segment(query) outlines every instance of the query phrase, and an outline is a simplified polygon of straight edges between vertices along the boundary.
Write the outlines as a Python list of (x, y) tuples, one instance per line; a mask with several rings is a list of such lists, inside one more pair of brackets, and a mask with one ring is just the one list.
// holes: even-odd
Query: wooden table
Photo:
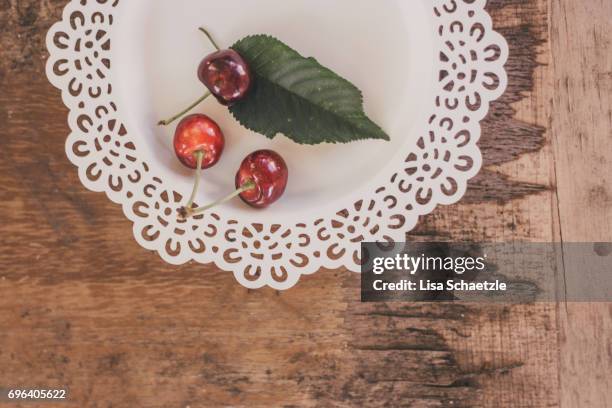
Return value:
[[(444, 304), (359, 304), (359, 276), (342, 270), (321, 272), (303, 279), (295, 289), (281, 293), (270, 290), (249, 291), (236, 284), (232, 276), (195, 263), (173, 268), (140, 247), (133, 239), (131, 224), (105, 196), (84, 190), (64, 153), (67, 111), (44, 75), (46, 31), (59, 18), (66, 0), (3, 0), (0, 11), (0, 386), (69, 387), (72, 407), (324, 406), (509, 407), (612, 407), (612, 306), (608, 304), (539, 304), (527, 306)], [(487, 241), (612, 241), (612, 105), (612, 0), (490, 0), (488, 6), (497, 27), (510, 42), (509, 88), (485, 121), (481, 145), (486, 165), (460, 204), (441, 208), (424, 218), (408, 238)]]

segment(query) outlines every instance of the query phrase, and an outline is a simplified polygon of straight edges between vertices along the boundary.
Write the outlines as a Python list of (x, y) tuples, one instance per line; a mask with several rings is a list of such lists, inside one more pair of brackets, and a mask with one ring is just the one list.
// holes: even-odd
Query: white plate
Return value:
[[(269, 285), (282, 290), (294, 285), (302, 274), (313, 273), (321, 267), (359, 269), (359, 242), (364, 241), (401, 240), (421, 215), (432, 211), (436, 205), (456, 202), (464, 193), (467, 180), (478, 172), (482, 161), (476, 143), (480, 135), (479, 121), (486, 115), (490, 101), (501, 95), (507, 83), (503, 65), (508, 51), (504, 39), (493, 31), (482, 0), (331, 0), (248, 0), (228, 2), (205, 0), (140, 0), (79, 3), (75, 0), (66, 7), (63, 20), (48, 32), (48, 78), (63, 91), (63, 100), (71, 110), (69, 121), (73, 132), (66, 143), (68, 157), (78, 166), (82, 183), (94, 191), (105, 191), (112, 200), (122, 204), (126, 214), (134, 223), (135, 238), (146, 248), (158, 251), (166, 261), (176, 264), (194, 260), (233, 271), (240, 283), (251, 288)], [(290, 168), (290, 180), (285, 196), (267, 210), (253, 210), (237, 200), (215, 209), (203, 219), (178, 222), (175, 211), (192, 189), (193, 173), (180, 165), (171, 148), (174, 126), (159, 128), (155, 122), (181, 109), (205, 92), (195, 73), (200, 60), (214, 49), (196, 29), (204, 25), (224, 47), (247, 35), (264, 33), (274, 35), (306, 56), (313, 56), (363, 90), (367, 114), (390, 134), (392, 141), (361, 141), (346, 145), (299, 146), (280, 134), (272, 140), (242, 128), (223, 107), (211, 98), (193, 111), (206, 113), (218, 122), (226, 134), (226, 152), (217, 166), (206, 171), (197, 202), (206, 203), (232, 191), (235, 172), (245, 155), (257, 149), (270, 148), (282, 154)]]
[(195, 73), (202, 58), (214, 50), (197, 28), (204, 25), (225, 48), (249, 34), (269, 34), (281, 39), (305, 56), (314, 56), (323, 64), (357, 85), (363, 92), (367, 113), (390, 134), (392, 142), (362, 141), (344, 145), (301, 146), (281, 135), (272, 140), (241, 127), (223, 106), (211, 99), (193, 111), (209, 114), (219, 123), (226, 136), (226, 150), (219, 164), (207, 172), (197, 201), (208, 202), (225, 195), (231, 191), (235, 174), (243, 158), (252, 151), (264, 148), (275, 150), (285, 158), (290, 170), (290, 180), (285, 196), (269, 211), (252, 210), (237, 199), (221, 210), (230, 217), (247, 217), (254, 222), (268, 222), (272, 215), (277, 222), (304, 217), (304, 213), (333, 207), (370, 184), (380, 171), (417, 136), (409, 129), (423, 115), (422, 98), (433, 99), (433, 36), (430, 29), (432, 16), (426, 0), (411, 1), (391, 0), (374, 3), (370, 0), (296, 0), (290, 1), (266, 0), (235, 2), (188, 0), (170, 2), (163, 0), (133, 0), (124, 5), (113, 31), (112, 82), (118, 85), (118, 104), (125, 113), (126, 125), (138, 140), (141, 157), (164, 173), (165, 179), (186, 196), (192, 189), (193, 173), (176, 161), (171, 144), (174, 126), (165, 129), (155, 126), (158, 120), (178, 111), (203, 94), (205, 89)]

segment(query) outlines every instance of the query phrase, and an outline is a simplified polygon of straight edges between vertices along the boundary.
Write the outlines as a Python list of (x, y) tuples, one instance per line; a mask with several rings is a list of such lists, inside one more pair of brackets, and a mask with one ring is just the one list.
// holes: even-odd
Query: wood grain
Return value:
[[(610, 49), (612, 42), (612, 2), (604, 0), (581, 2), (554, 0), (552, 4), (552, 18), (554, 22), (551, 27), (553, 79), (555, 89), (553, 107), (556, 114), (553, 119), (555, 174), (557, 188), (555, 196), (558, 234), (564, 242), (583, 241), (612, 241), (612, 187), (610, 183), (612, 175), (612, 56)], [(565, 407), (589, 406), (602, 407), (612, 406), (612, 341), (612, 304), (583, 304), (570, 303), (559, 305), (558, 320), (560, 334), (559, 355), (561, 405)], [(579, 289), (575, 287), (565, 287), (566, 292)]]
[[(249, 291), (237, 285), (229, 274), (198, 264), (171, 267), (137, 245), (121, 209), (101, 195), (84, 190), (64, 153), (67, 113), (56, 90), (49, 85), (44, 74), (46, 29), (60, 17), (65, 0), (0, 0), (0, 180), (0, 386), (69, 387), (72, 407), (330, 406), (507, 407), (598, 406), (610, 397), (607, 380), (591, 372), (609, 373), (609, 315), (585, 318), (597, 305), (566, 312), (552, 304), (516, 306), (455, 304), (362, 304), (359, 300), (359, 277), (344, 270), (324, 271), (303, 279), (297, 287), (281, 294), (268, 289)], [(611, 161), (605, 145), (610, 123), (597, 121), (597, 128), (586, 126), (593, 115), (609, 114), (609, 38), (603, 27), (609, 9), (604, 0), (581, 4), (555, 0), (552, 5), (547, 0), (491, 0), (488, 7), (497, 28), (508, 38), (511, 51), (508, 92), (495, 104), (483, 126), (482, 147), (486, 168), (471, 184), (463, 203), (438, 209), (422, 220), (408, 238), (486, 241), (548, 241), (582, 231), (575, 239), (605, 239), (609, 224), (584, 229), (578, 224), (585, 207), (592, 221), (609, 220), (610, 201), (578, 198), (575, 191), (608, 192), (605, 183), (581, 184), (595, 172), (585, 163), (576, 169), (579, 155), (570, 134), (581, 133), (583, 153), (604, 166)], [(571, 26), (582, 27), (593, 12), (602, 19), (600, 28), (574, 37), (559, 24), (572, 13)], [(593, 56), (603, 58), (583, 82), (573, 82), (577, 66)], [(571, 106), (571, 117), (551, 122), (552, 113)], [(600, 104), (589, 108), (572, 98), (578, 94)], [(572, 38), (571, 56), (566, 58), (563, 44)], [(579, 344), (585, 340), (604, 362)], [(590, 44), (590, 56), (582, 53), (579, 44)], [(553, 92), (562, 87), (565, 95)]]

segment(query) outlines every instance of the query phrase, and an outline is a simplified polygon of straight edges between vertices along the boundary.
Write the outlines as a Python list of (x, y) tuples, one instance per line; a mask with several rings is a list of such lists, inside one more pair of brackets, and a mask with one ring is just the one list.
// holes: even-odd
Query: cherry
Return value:
[(248, 64), (239, 53), (231, 49), (221, 50), (212, 37), (204, 28), (198, 29), (203, 32), (217, 51), (210, 54), (203, 59), (198, 68), (198, 78), (207, 88), (208, 92), (183, 111), (169, 119), (160, 121), (158, 125), (167, 125), (181, 117), (194, 108), (212, 94), (223, 105), (230, 106), (244, 98), (250, 89), (252, 84), (252, 77)]
[(223, 105), (230, 106), (245, 97), (251, 86), (251, 74), (247, 63), (236, 51), (229, 49), (215, 52), (204, 58), (199, 67), (198, 72), (198, 76), (200, 80), (217, 99)]
[(254, 182), (255, 187), (244, 191), (240, 194), (241, 199), (246, 203), (257, 208), (265, 208), (279, 199), (285, 191), (288, 179), (288, 169), (286, 164), (282, 157), (274, 151), (268, 150), (259, 150), (248, 155), (241, 164), (235, 179), (236, 188), (240, 188), (250, 181)]
[(181, 217), (186, 218), (193, 215), (200, 214), (216, 206), (224, 203), (238, 196), (246, 203), (251, 206), (257, 208), (265, 208), (278, 200), (284, 194), (288, 180), (288, 169), (286, 164), (282, 157), (274, 151), (268, 150), (259, 150), (248, 155), (243, 161), (235, 177), (235, 183), (237, 190), (223, 198), (206, 206), (194, 209), (190, 206), (183, 207), (177, 211)]
[(195, 114), (186, 117), (180, 122), (176, 129), (173, 143), (175, 152), (179, 160), (186, 166), (196, 170), (196, 175), (193, 190), (189, 200), (185, 207), (189, 208), (193, 207), (193, 203), (200, 183), (201, 175), (201, 170), (209, 168), (215, 165), (219, 160), (224, 149), (225, 141), (224, 136), (220, 128), (215, 121), (203, 114)]
[[(175, 152), (179, 160), (186, 166), (192, 169), (206, 169), (215, 165), (219, 160), (223, 151), (225, 143), (224, 135), (216, 122), (209, 117), (203, 114), (194, 114), (184, 118), (179, 124), (176, 129), (173, 142)], [(197, 165), (198, 157), (197, 152), (202, 153), (201, 163)]]

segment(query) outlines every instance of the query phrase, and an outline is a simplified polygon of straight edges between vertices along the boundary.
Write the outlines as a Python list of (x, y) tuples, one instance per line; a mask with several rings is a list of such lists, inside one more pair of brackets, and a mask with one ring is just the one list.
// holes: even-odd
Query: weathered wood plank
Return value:
[[(612, 193), (610, 181), (612, 177), (612, 55), (610, 51), (612, 40), (612, 2), (604, 0), (582, 2), (554, 0), (552, 4), (552, 18), (554, 23), (551, 28), (555, 93), (553, 102), (555, 114), (552, 123), (554, 139), (555, 174), (557, 187), (556, 208), (558, 235), (564, 242), (585, 241), (612, 241)], [(582, 304), (559, 304), (560, 348), (559, 352), (560, 370), (561, 407), (589, 406), (596, 407), (612, 407), (612, 355), (610, 346), (612, 335), (612, 304)], [(578, 288), (565, 288), (572, 291)]]

